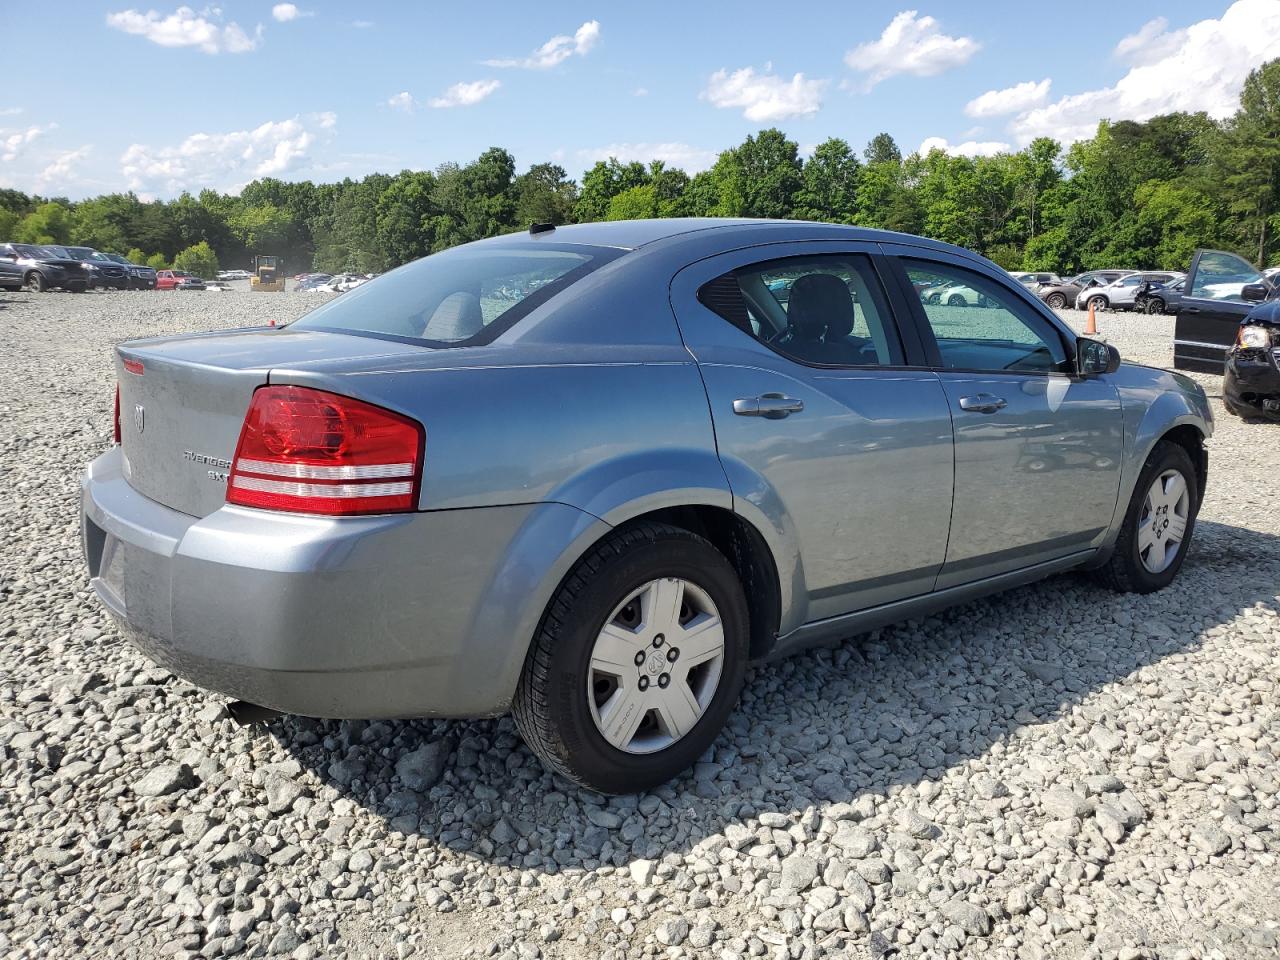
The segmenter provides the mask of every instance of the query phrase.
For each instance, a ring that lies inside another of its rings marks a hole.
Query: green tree
[[[609,205],[615,196],[635,187],[646,185],[649,181],[649,175],[644,165],[638,162],[621,163],[611,156],[607,161],[600,161],[584,174],[580,193],[575,206],[574,219],[578,222],[590,222],[606,219]]]
[[[1241,107],[1214,144],[1213,179],[1220,183],[1221,192],[1227,199],[1227,208],[1235,220],[1242,250],[1247,249],[1259,266],[1266,265],[1276,244],[1277,208],[1280,198],[1280,59],[1273,60],[1250,72],[1241,91]]]
[[[658,202],[655,186],[651,183],[633,187],[614,196],[610,201],[605,220],[627,220],[651,218],[658,216]]]
[[[147,266],[157,270],[168,269],[168,262],[164,255],[159,252],[148,257],[145,262]]]
[[[126,259],[132,264],[141,265],[146,263],[147,258],[145,253],[139,248],[133,246],[125,255]]]
[[[802,184],[796,196],[794,215],[799,219],[846,223],[856,222],[858,184],[861,173],[861,164],[845,141],[833,137],[818,145],[811,156],[802,166]]]
[[[204,240],[183,250],[175,257],[174,268],[185,271],[205,279],[215,279],[219,268],[219,264],[213,248]]]
[[[864,150],[864,160],[868,165],[886,163],[901,164],[903,156],[893,137],[889,133],[882,132],[873,137]]]
[[[66,205],[56,202],[42,203],[19,221],[14,231],[13,238],[19,242],[42,244],[48,243],[63,244],[71,242],[72,230],[72,212]]]
[[[568,179],[565,170],[557,164],[541,163],[533,166],[525,173],[516,178],[513,187],[515,198],[515,224],[520,227],[527,227],[533,223],[549,223],[557,225],[572,222],[577,193],[576,185]]]

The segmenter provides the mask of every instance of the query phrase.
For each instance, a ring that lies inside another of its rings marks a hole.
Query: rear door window
[[[869,257],[861,254],[831,254],[781,259],[744,266],[707,283],[698,292],[700,302],[775,351],[802,363],[821,366],[856,367],[902,365],[903,353],[886,299]]]

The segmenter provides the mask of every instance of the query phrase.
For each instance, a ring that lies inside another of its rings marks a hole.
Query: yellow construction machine
[[[283,261],[275,256],[255,256],[254,261],[254,270],[250,280],[251,291],[264,292],[283,292],[285,288],[285,279],[283,271]]]

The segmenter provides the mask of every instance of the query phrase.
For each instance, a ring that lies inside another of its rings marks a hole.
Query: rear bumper
[[[1261,416],[1280,421],[1280,358],[1273,349],[1243,351],[1236,349],[1228,352],[1223,383],[1223,396],[1228,405],[1236,412],[1254,416]]]
[[[81,487],[83,544],[92,587],[130,641],[147,656],[194,683],[223,694],[295,714],[339,718],[495,715],[508,708],[546,594],[536,562],[522,544],[527,533],[548,529],[572,540],[593,518],[560,503],[368,517],[318,518],[226,506],[201,519],[174,511],[138,493],[123,479],[121,451],[114,448],[89,465]]]

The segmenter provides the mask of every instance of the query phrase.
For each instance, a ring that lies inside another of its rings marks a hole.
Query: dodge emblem
[[[135,404],[134,409],[134,422],[138,433],[141,434],[145,431],[145,407],[141,404]]]

